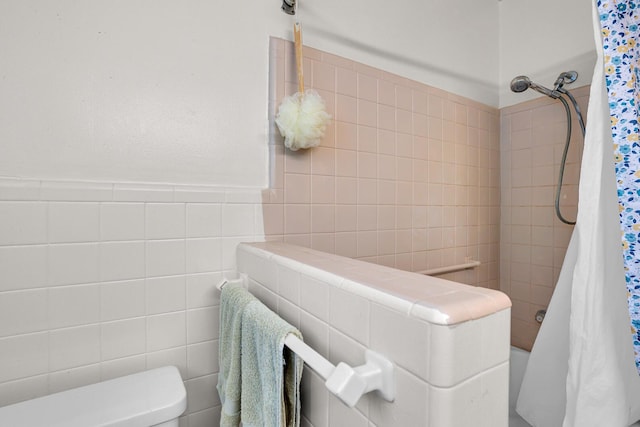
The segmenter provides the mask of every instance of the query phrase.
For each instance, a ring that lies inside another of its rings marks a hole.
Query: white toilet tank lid
[[[147,427],[180,417],[186,408],[186,392],[178,369],[172,365],[77,388],[0,408],[0,426],[45,427]]]

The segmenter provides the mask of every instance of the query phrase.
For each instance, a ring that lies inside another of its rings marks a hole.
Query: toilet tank
[[[39,398],[0,408],[0,426],[43,427],[145,427],[160,425],[170,426],[173,419],[177,426],[177,418],[186,410],[186,392],[178,369],[173,366],[167,366],[49,395]]]

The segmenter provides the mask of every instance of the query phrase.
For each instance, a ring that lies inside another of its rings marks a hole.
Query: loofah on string
[[[285,98],[280,105],[275,121],[281,134],[284,138],[284,145],[292,151],[296,151],[301,148],[305,149],[318,146],[323,138],[326,127],[331,117],[327,112],[324,101],[316,91],[307,89],[304,93],[298,92],[291,96]]]

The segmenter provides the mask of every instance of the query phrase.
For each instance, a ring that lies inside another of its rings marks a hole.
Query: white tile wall
[[[218,316],[219,294],[214,285],[224,276],[235,273],[235,247],[238,242],[262,240],[261,190],[255,189],[229,189],[214,187],[40,181],[36,180],[0,179],[0,406],[47,394],[168,364],[174,364],[180,369],[189,394],[189,409],[181,421],[182,426],[196,427],[214,424],[219,417],[219,403],[215,390],[218,367]]]
[[[506,427],[508,423],[508,372],[510,321],[510,301],[499,292],[428,277],[277,242],[262,244],[243,244],[238,247],[238,271],[249,275],[248,289],[266,305],[301,330],[306,342],[334,364],[344,361],[352,366],[363,365],[365,348],[369,348],[386,356],[394,362],[397,393],[394,403],[387,402],[374,393],[366,395],[350,410],[326,390],[324,380],[306,367],[302,382],[302,427],[363,426],[391,427],[404,426],[441,427]]]

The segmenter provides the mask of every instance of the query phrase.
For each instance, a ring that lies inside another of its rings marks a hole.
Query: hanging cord
[[[560,208],[560,199],[563,182],[564,173],[566,161],[568,154],[572,132],[572,122],[571,111],[567,101],[561,96],[557,97],[562,103],[565,109],[567,118],[567,127],[566,140],[561,162],[555,200],[555,208],[556,214],[560,221],[569,225],[575,225],[577,222],[567,220],[562,214]],[[576,112],[584,141],[585,133],[585,126],[581,112],[576,100],[568,91],[560,87],[558,91],[569,97]]]

